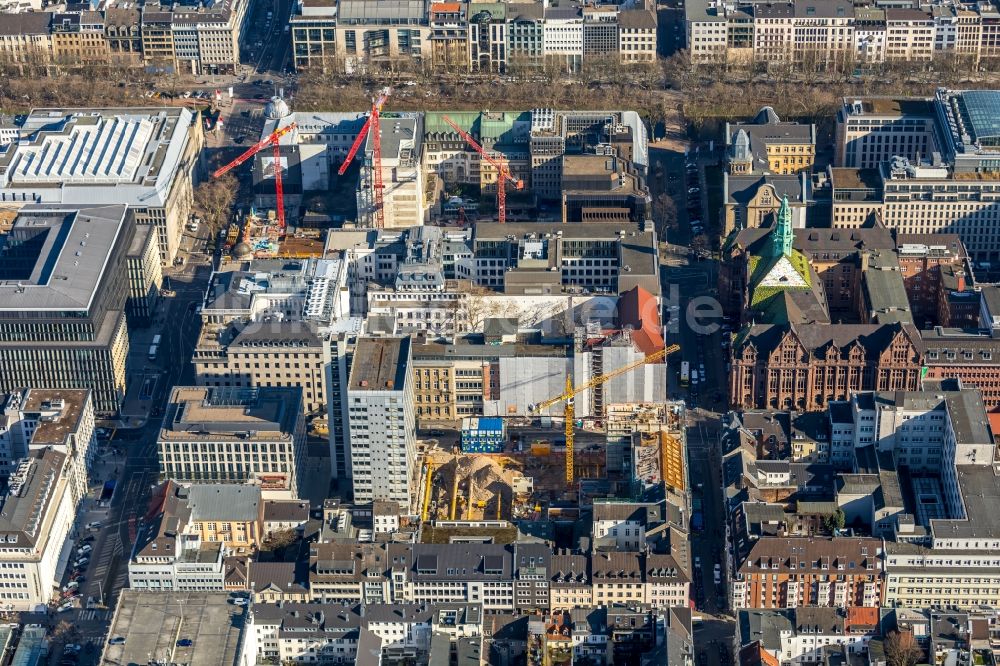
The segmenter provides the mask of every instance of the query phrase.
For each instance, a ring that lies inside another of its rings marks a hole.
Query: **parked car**
[[[92,550],[92,546],[89,544],[84,544],[83,546],[77,549],[77,556],[83,556],[89,554]]]
[[[184,638],[177,640],[176,645],[179,647],[189,647],[193,645],[193,640]]]

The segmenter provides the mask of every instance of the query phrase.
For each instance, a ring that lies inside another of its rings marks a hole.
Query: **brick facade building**
[[[919,390],[922,359],[920,335],[911,324],[832,325],[812,324],[783,326],[777,325],[754,325],[745,329],[733,344],[732,371],[730,377],[730,404],[737,409],[771,408],[811,411],[823,409],[830,400],[848,400],[852,392],[867,391]]]
[[[884,570],[881,539],[868,538],[760,537],[738,568],[736,577],[731,584],[731,608],[792,608],[802,606],[851,607],[877,607],[881,599]]]
[[[922,333],[924,349],[924,361],[927,368],[927,379],[959,378],[965,388],[979,388],[987,412],[1000,411],[1000,337],[994,337],[989,331],[949,329],[939,327]]]

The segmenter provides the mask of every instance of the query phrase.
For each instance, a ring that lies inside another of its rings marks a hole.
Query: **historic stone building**
[[[734,341],[730,390],[730,401],[734,408],[750,409],[755,408],[795,409],[810,411],[824,409],[830,400],[849,400],[852,392],[863,391],[919,390],[922,356],[919,332],[910,324],[890,324],[832,325],[827,324],[755,325],[746,328]]]

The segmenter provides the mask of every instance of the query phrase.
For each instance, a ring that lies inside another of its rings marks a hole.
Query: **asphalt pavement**
[[[693,498],[700,503],[704,524],[704,530],[691,533],[692,560],[697,564],[693,572],[693,594],[701,621],[696,625],[695,646],[698,666],[728,666],[731,662],[731,649],[735,625],[726,614],[727,589],[725,553],[725,514],[722,504],[718,448],[719,426],[728,396],[726,362],[721,319],[695,318],[692,302],[710,302],[717,294],[717,262],[708,256],[700,258],[688,250],[692,237],[690,219],[706,220],[704,198],[700,192],[688,195],[691,186],[704,191],[703,163],[692,154],[687,158],[678,150],[665,150],[651,147],[651,162],[662,161],[664,165],[663,181],[653,183],[654,193],[667,192],[675,198],[678,219],[676,227],[668,231],[665,250],[662,254],[661,273],[665,322],[668,317],[668,341],[681,345],[680,359],[689,363],[692,370],[698,369],[699,382],[686,387],[680,384],[679,372],[668,373],[668,394],[685,400],[688,405],[687,437],[689,472]],[[714,322],[718,328],[707,333],[700,325]],[[720,582],[715,584],[715,565],[720,569]]]

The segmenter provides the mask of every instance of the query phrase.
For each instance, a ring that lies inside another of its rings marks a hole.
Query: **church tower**
[[[778,211],[776,223],[770,234],[771,245],[770,249],[769,256],[775,257],[787,256],[791,254],[793,242],[793,235],[791,211],[787,197],[783,197],[780,207]]]
[[[729,159],[729,173],[733,175],[748,174],[752,173],[753,161],[750,145],[749,134],[742,128],[736,132],[730,152]]]

